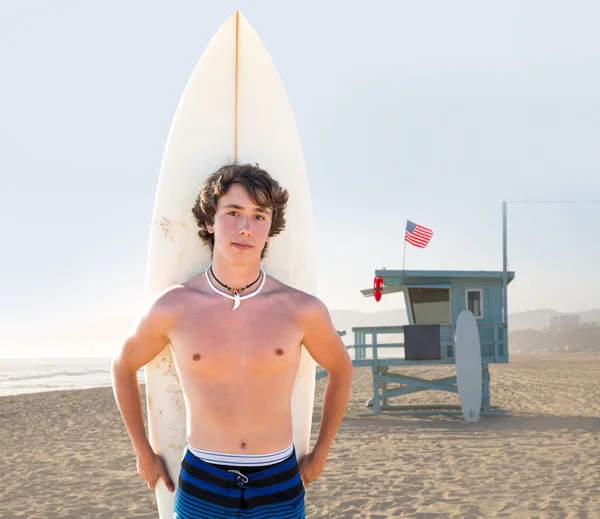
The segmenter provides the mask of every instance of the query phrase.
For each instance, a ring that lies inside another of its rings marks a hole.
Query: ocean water
[[[52,358],[50,359],[0,359],[0,396],[49,391],[78,389],[107,386],[111,386],[110,364],[111,358],[84,358],[70,359]],[[144,383],[144,372],[142,368],[138,373],[138,379],[140,383]]]

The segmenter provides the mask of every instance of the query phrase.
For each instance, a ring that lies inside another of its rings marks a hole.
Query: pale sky
[[[0,258],[0,326],[12,337],[21,330],[135,313],[141,302],[152,206],[165,141],[178,100],[195,65],[213,34],[239,8],[266,45],[285,85],[301,137],[313,199],[318,251],[318,294],[331,309],[380,310],[404,306],[398,293],[377,304],[358,293],[371,285],[375,268],[401,269],[406,218],[433,229],[435,235],[426,250],[407,246],[406,269],[502,269],[502,200],[600,200],[600,5],[593,1],[423,2],[391,0],[351,5],[346,2],[215,1],[108,1],[101,2],[5,0],[0,5],[0,148],[2,243]],[[517,277],[509,288],[509,312],[540,308],[574,312],[600,306],[600,240],[596,239],[600,204],[509,205],[509,262]],[[0,355],[12,346],[0,343]]]

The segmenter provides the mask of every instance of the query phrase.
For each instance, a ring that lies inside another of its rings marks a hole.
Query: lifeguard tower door
[[[491,311],[490,298],[490,285],[483,283],[479,284],[471,283],[461,283],[459,289],[459,299],[456,306],[458,315],[463,310],[470,310],[477,320],[482,350],[482,357],[488,357],[493,356],[493,331],[491,326],[485,326],[485,323],[491,323],[495,321],[494,316]]]

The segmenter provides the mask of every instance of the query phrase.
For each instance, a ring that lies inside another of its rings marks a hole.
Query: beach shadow
[[[528,415],[513,415],[481,417],[477,423],[466,423],[462,416],[445,415],[436,415],[424,417],[406,416],[381,415],[372,417],[344,418],[342,423],[346,426],[362,428],[371,426],[402,429],[407,430],[428,430],[462,432],[471,430],[484,431],[516,431],[548,432],[557,430],[596,433],[600,436],[600,417]]]

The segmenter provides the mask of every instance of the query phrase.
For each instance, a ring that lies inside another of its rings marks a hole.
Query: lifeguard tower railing
[[[353,327],[354,343],[346,347],[352,355],[354,367],[371,367],[373,378],[373,398],[367,402],[367,407],[372,407],[372,414],[388,413],[395,414],[461,414],[460,405],[445,404],[392,405],[388,403],[391,398],[400,397],[426,390],[435,390],[453,393],[458,393],[456,385],[456,375],[437,379],[425,379],[388,371],[391,366],[429,366],[455,364],[454,347],[455,326],[450,324],[440,324],[440,337],[449,339],[440,341],[440,354],[437,360],[409,360],[403,355],[398,355],[398,350],[404,351],[404,326]],[[482,356],[482,404],[480,414],[484,416],[506,414],[496,406],[490,404],[489,379],[489,363],[504,363],[508,361],[507,348],[507,326],[503,323],[479,323],[478,325],[480,333]],[[324,378],[328,374],[324,370],[317,373],[317,379]],[[391,350],[397,350],[392,357],[387,353]]]
[[[346,349],[354,349],[355,359],[367,359],[367,350],[371,350],[371,359],[376,360],[379,356],[379,350],[404,348],[404,342],[378,342],[378,335],[404,335],[404,326],[356,327],[351,328],[354,334],[354,344]],[[482,363],[507,363],[506,341],[507,327],[504,323],[485,323],[479,322],[478,326],[480,337]],[[440,341],[440,359],[433,361],[405,361],[406,364],[431,363],[446,364],[455,362],[454,355],[454,340],[441,340]],[[450,324],[440,324],[440,337],[445,338],[455,337],[455,326]]]

